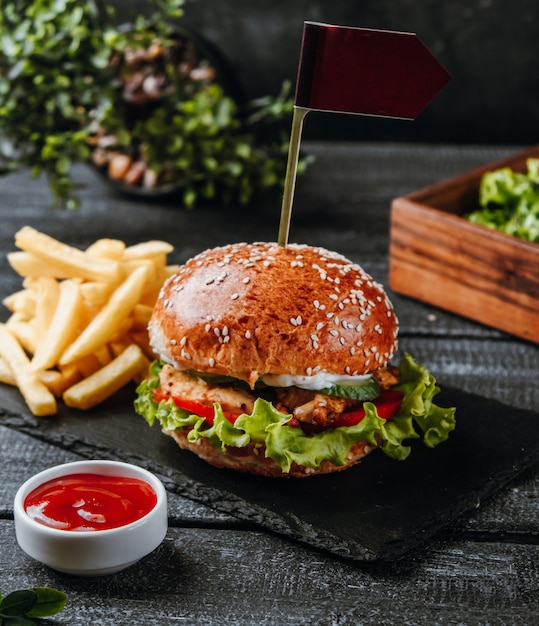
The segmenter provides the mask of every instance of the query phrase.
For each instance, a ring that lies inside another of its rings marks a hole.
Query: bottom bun
[[[279,465],[265,455],[265,446],[250,444],[242,448],[228,447],[225,452],[212,446],[207,439],[199,439],[193,442],[188,440],[189,429],[182,429],[174,431],[163,430],[164,433],[172,437],[182,449],[189,450],[208,463],[218,468],[226,468],[238,471],[269,477],[290,477],[299,478],[332,473],[347,469],[358,463],[375,448],[367,442],[358,441],[351,448],[345,465],[336,465],[326,460],[316,467],[305,467],[293,462],[288,473],[283,472]]]

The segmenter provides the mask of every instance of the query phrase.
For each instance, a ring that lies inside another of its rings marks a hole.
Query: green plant
[[[45,171],[55,200],[72,208],[78,205],[70,173],[73,161],[93,161],[112,178],[135,187],[181,186],[184,206],[192,207],[205,198],[246,203],[262,191],[281,188],[284,179],[293,102],[288,96],[289,85],[285,84],[280,95],[257,100],[241,107],[229,96],[216,71],[189,37],[176,29],[175,22],[182,14],[183,0],[154,0],[150,17],[137,16],[128,28],[114,26],[110,8],[105,14],[93,0],[8,0],[0,16],[0,38],[3,52],[0,56],[0,132],[4,138],[0,155],[0,166],[7,172],[26,164],[36,176]],[[299,172],[305,168],[309,159],[301,159]]]
[[[64,593],[54,589],[46,587],[35,588],[15,591],[10,593],[3,598],[0,592],[0,626],[34,626],[35,620],[51,616],[56,614],[63,610],[67,603],[67,597]]]
[[[106,82],[109,51],[102,45],[103,28],[98,8],[94,2],[77,0],[37,0],[33,2],[22,0],[10,0],[4,2],[0,16],[0,39],[2,43],[0,59],[0,131],[2,138],[0,165],[4,171],[11,171],[23,165],[30,166],[37,177],[43,170],[47,174],[55,197],[67,201],[72,207],[71,184],[68,174],[73,160],[85,160],[89,154],[86,126],[88,109],[97,101]]]

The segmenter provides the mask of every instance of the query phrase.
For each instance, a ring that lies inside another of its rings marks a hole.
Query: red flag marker
[[[431,100],[450,80],[450,76],[414,33],[410,33],[331,25],[305,21],[296,88],[295,103],[278,242],[284,246],[287,242],[303,121],[308,111],[313,110],[405,119],[415,119]]]
[[[295,104],[300,107],[317,110],[409,119],[415,119],[428,103],[451,78],[414,33],[410,33],[336,26],[305,22],[296,89]]]

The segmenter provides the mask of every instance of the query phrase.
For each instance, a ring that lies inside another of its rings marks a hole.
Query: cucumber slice
[[[335,396],[353,400],[366,401],[374,399],[380,395],[381,390],[377,382],[372,378],[365,382],[344,385],[338,384],[332,386],[318,391],[320,393],[327,395]]]

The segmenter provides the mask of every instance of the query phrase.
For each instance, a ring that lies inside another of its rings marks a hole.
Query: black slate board
[[[130,408],[134,390],[126,389],[113,400],[88,413],[75,412],[62,406],[58,417],[36,419],[29,414],[15,389],[1,387],[0,392],[0,423],[90,458],[112,458],[136,463],[159,474],[169,490],[293,539],[353,560],[394,559],[417,547],[445,525],[463,513],[477,507],[483,500],[539,461],[539,414],[507,406],[499,402],[447,387],[436,399],[441,406],[457,406],[457,428],[448,441],[431,450],[414,440],[412,455],[404,462],[393,461],[378,451],[370,455],[358,466],[337,474],[300,479],[267,479],[213,468],[188,452],[180,451],[172,439],[163,435],[158,428],[150,428]]]

